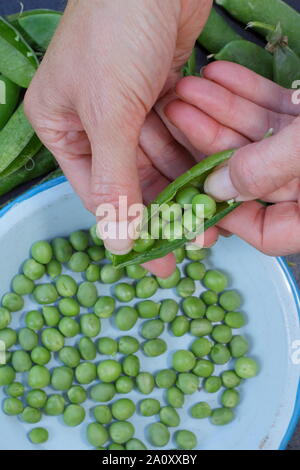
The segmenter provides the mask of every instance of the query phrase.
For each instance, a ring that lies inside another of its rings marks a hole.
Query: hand
[[[204,78],[185,77],[177,86],[177,94],[181,99],[168,105],[166,113],[172,123],[185,134],[196,148],[207,154],[213,153],[232,148],[240,148],[226,166],[215,171],[206,182],[205,191],[220,201],[234,199],[246,202],[218,224],[221,229],[237,235],[268,255],[285,255],[300,252],[300,117],[300,106],[293,103],[292,97],[295,90],[286,90],[241,66],[225,62],[214,62],[204,69]],[[267,207],[262,206],[256,199],[260,199],[274,204]],[[264,135],[272,128],[275,135],[263,140]]]
[[[94,213],[101,203],[111,203],[117,208],[120,196],[126,196],[128,205],[150,201],[173,179],[193,165],[193,159],[185,148],[176,142],[163,121],[164,117],[160,111],[180,76],[181,69],[191,53],[195,41],[208,17],[213,0],[88,0],[70,0],[60,26],[26,95],[25,104],[26,112],[42,142],[53,152],[65,174],[88,209]],[[105,241],[106,247],[115,254],[129,253],[133,244],[132,240],[110,239]],[[151,263],[149,268],[163,276],[169,275],[175,267],[174,256],[169,256],[167,260]]]

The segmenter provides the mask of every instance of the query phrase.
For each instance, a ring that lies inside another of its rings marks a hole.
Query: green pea
[[[246,323],[246,322],[245,318],[243,314],[239,312],[228,312],[225,316],[225,324],[234,329],[238,329],[243,327]]]
[[[156,357],[161,355],[165,353],[167,349],[167,345],[165,341],[161,339],[157,339],[149,340],[145,342],[143,346],[143,350],[146,356],[151,357]]]
[[[179,389],[176,387],[172,387],[167,390],[167,400],[168,404],[175,408],[181,408],[183,407],[185,398],[183,392]]]
[[[199,390],[199,379],[195,374],[191,373],[180,373],[177,378],[176,386],[185,394],[192,394]]]
[[[116,393],[116,389],[114,384],[108,383],[99,383],[91,388],[90,395],[92,400],[99,402],[107,402],[111,400],[115,395]]]
[[[11,314],[9,310],[5,308],[1,307],[0,308],[0,330],[4,329],[10,324],[11,320]]]
[[[121,302],[129,302],[134,299],[135,295],[135,290],[133,286],[129,284],[125,283],[121,283],[117,285],[116,284],[115,290],[114,292],[117,299]]]
[[[28,436],[30,440],[33,444],[41,444],[45,443],[48,439],[49,438],[49,434],[47,430],[46,429],[41,427],[36,427],[38,428],[35,428],[30,431]]]
[[[38,241],[32,245],[31,251],[31,255],[33,259],[35,259],[38,263],[45,264],[43,265],[48,264],[51,260],[53,255],[53,251],[51,245],[46,241]]]
[[[38,336],[35,332],[28,328],[21,328],[18,333],[18,339],[19,343],[24,350],[27,351],[32,351],[38,344]]]
[[[71,297],[76,295],[77,291],[77,284],[76,282],[71,276],[67,275],[62,275],[57,278],[56,283],[56,287],[57,291],[61,297]]]
[[[137,339],[133,337],[129,336],[122,336],[119,340],[118,349],[119,347],[119,352],[122,354],[128,355],[129,354],[133,354],[139,350],[139,343]]]
[[[107,337],[103,337],[98,340],[97,346],[99,353],[106,355],[113,356],[117,355],[118,349],[118,345],[117,341],[112,338]]]
[[[101,321],[95,314],[89,313],[91,314],[87,314],[81,315],[80,320],[80,325],[82,334],[88,337],[94,337],[98,336],[101,330]]]
[[[138,319],[138,314],[136,309],[132,307],[128,306],[124,307],[122,307],[117,311],[115,318],[115,324],[118,329],[122,331],[127,331],[133,328],[135,325]]]
[[[172,387],[175,383],[177,377],[175,371],[171,369],[163,369],[156,374],[155,380],[157,387],[162,388],[168,389]]]
[[[134,382],[132,378],[130,377],[125,376],[121,376],[116,380],[115,385],[117,393],[125,394],[129,393],[133,390],[134,386]]]
[[[214,410],[213,411],[211,417],[211,423],[218,426],[225,425],[226,425],[233,421],[234,417],[234,414],[231,408],[219,408]]]
[[[183,247],[179,248],[177,248],[173,253],[175,257],[177,265],[183,262],[185,258],[186,255],[185,248]]]
[[[165,289],[169,289],[175,287],[176,287],[180,280],[181,276],[181,274],[179,268],[176,268],[172,275],[167,278],[164,278],[156,277],[156,279],[160,287]]]
[[[187,276],[194,280],[202,280],[204,277],[206,270],[205,265],[202,263],[198,262],[194,262],[187,265],[186,270]]]
[[[147,251],[152,248],[155,243],[155,239],[152,239],[149,233],[144,233],[142,234],[141,234],[140,238],[136,240],[133,246],[133,251],[137,253],[143,253],[146,251]]]
[[[95,262],[99,262],[103,260],[105,257],[105,251],[103,247],[101,246],[90,246],[87,250],[87,252],[91,260]]]
[[[54,394],[50,396],[49,396],[45,405],[44,410],[45,413],[50,416],[57,416],[62,415],[65,407],[65,401],[62,395]]]
[[[41,420],[42,416],[42,414],[40,410],[35,408],[29,407],[25,407],[21,415],[22,420],[27,423],[34,424],[35,424]]]
[[[143,323],[141,331],[141,335],[146,339],[153,339],[158,337],[163,333],[164,329],[164,324],[162,320],[156,319],[158,320],[150,320]]]
[[[77,404],[71,404],[66,407],[63,414],[63,419],[65,424],[72,427],[78,426],[80,424],[84,421],[86,415],[85,411],[83,407]]]
[[[80,284],[77,293],[77,298],[80,304],[84,307],[89,308],[93,307],[96,303],[98,296],[97,290],[94,284],[86,281]]]
[[[78,343],[78,347],[81,357],[86,360],[92,360],[96,359],[97,351],[96,347],[91,339],[87,337],[82,337]]]
[[[203,282],[206,288],[211,290],[217,293],[220,293],[225,290],[228,284],[228,280],[226,275],[219,271],[215,270],[211,270],[207,271],[204,277]]]
[[[135,438],[131,439],[126,443],[126,450],[146,450],[147,448],[141,441]]]
[[[98,229],[96,224],[92,226],[89,231],[90,235],[91,238],[93,243],[97,246],[101,246],[103,245],[103,241],[102,240],[99,236]]]
[[[148,319],[157,317],[159,312],[160,306],[160,304],[151,300],[146,300],[139,302],[136,307],[138,311],[139,316],[142,318]]]
[[[206,307],[203,301],[196,297],[190,296],[186,298],[185,298],[182,304],[183,310],[186,315],[192,319],[203,318],[204,315],[206,310]]]
[[[104,360],[98,364],[97,371],[99,379],[103,382],[106,383],[114,382],[121,374],[122,370],[121,366],[118,361],[112,360]]]
[[[58,327],[60,331],[65,337],[70,338],[68,337],[73,337],[79,334],[80,330],[79,324],[72,318],[65,317],[60,320]]]
[[[97,372],[97,368],[95,364],[88,362],[82,362],[76,367],[75,372],[75,376],[77,380],[80,384],[89,384],[96,380]]]
[[[149,426],[148,431],[149,439],[152,445],[156,447],[163,447],[168,444],[168,443],[170,439],[170,433],[166,425],[162,423],[158,422],[154,423]]]
[[[58,304],[59,310],[64,316],[69,316],[67,317],[75,316],[79,315],[80,311],[80,307],[78,303],[75,299],[71,298],[64,298],[60,300]]]
[[[23,396],[25,389],[24,385],[22,383],[18,382],[13,382],[13,383],[9,385],[6,389],[6,393],[11,397],[16,398]]]
[[[31,352],[31,358],[33,362],[39,365],[46,365],[51,359],[51,354],[49,351],[49,350],[42,346],[36,346]]]
[[[204,390],[209,393],[215,393],[219,391],[222,386],[222,382],[220,377],[215,376],[211,376],[207,378],[204,383]]]
[[[160,415],[160,421],[164,424],[169,427],[175,427],[179,426],[180,422],[180,418],[177,412],[173,407],[169,406],[164,406],[166,407],[161,408],[159,415]]]
[[[66,366],[60,366],[62,367],[57,367],[53,369],[51,380],[51,384],[54,389],[57,390],[63,391],[67,390],[71,387],[73,380],[73,378],[74,374],[72,369]]]
[[[183,208],[185,205],[189,205],[192,204],[193,198],[199,194],[199,193],[198,189],[192,186],[188,186],[188,187],[183,188],[178,191],[175,198],[177,203],[181,205]]]
[[[46,395],[45,391],[44,391],[40,389],[36,389],[29,391],[26,397],[26,401],[29,406],[33,408],[37,408],[39,409],[44,407],[46,403],[47,399],[47,395]]]
[[[129,355],[124,358],[122,365],[123,373],[128,376],[135,377],[139,374],[140,370],[140,362],[138,357],[134,355]]]
[[[110,318],[112,315],[115,309],[115,303],[116,303],[114,298],[109,296],[101,296],[97,301],[94,307],[94,311],[96,315],[100,318]]]
[[[88,267],[90,262],[90,258],[89,257],[86,253],[82,252],[77,252],[73,253],[69,261],[68,266],[71,271],[76,272],[81,272],[85,271]]]
[[[124,421],[132,417],[135,412],[136,408],[134,403],[131,399],[123,398],[118,400],[113,403],[111,409],[113,417],[119,421]]]
[[[33,292],[33,296],[36,302],[43,305],[51,304],[56,302],[59,296],[57,291],[54,285],[50,284],[41,284],[37,286],[36,286]]]
[[[41,330],[44,325],[44,318],[41,312],[40,312],[36,310],[33,310],[26,313],[25,320],[26,325],[29,329],[36,330]]]
[[[126,267],[126,272],[127,276],[133,279],[138,280],[142,279],[143,278],[147,275],[148,271],[146,269],[139,265],[131,265]]]
[[[190,431],[186,430],[181,430],[176,432],[175,437],[176,442],[179,449],[191,450],[195,448],[197,445],[197,439],[194,433]]]
[[[237,358],[241,357],[245,355],[246,355],[249,350],[249,344],[247,340],[244,337],[240,336],[234,336],[230,342],[229,346],[232,357]]]
[[[226,325],[218,325],[213,328],[212,335],[212,337],[216,342],[224,344],[231,342],[232,338],[232,332],[231,328]]]
[[[80,355],[78,351],[75,347],[71,346],[66,346],[59,350],[59,358],[62,363],[66,366],[70,368],[75,368],[79,365],[80,361]]]
[[[206,336],[210,334],[212,332],[213,328],[213,327],[212,323],[208,320],[204,318],[200,319],[196,319],[192,321],[190,325],[190,332],[193,336],[200,337]]]
[[[33,281],[37,280],[43,277],[46,271],[45,266],[37,262],[33,259],[29,259],[24,262],[22,269],[23,269],[23,271],[24,275],[28,278]]]
[[[226,370],[228,371],[224,371],[221,375],[222,382],[224,386],[225,387],[230,389],[239,386],[241,382],[241,378],[232,370]]]
[[[191,349],[195,356],[199,358],[202,358],[210,354],[213,345],[212,344],[207,338],[202,338],[200,337],[193,342],[191,346]]]
[[[87,233],[83,231],[79,230],[80,231],[76,231],[71,234],[69,239],[72,246],[74,250],[83,252],[84,251],[88,248],[89,244],[89,238]]]
[[[206,305],[212,306],[218,302],[218,294],[211,290],[207,290],[203,292],[200,297]]]
[[[154,389],[155,385],[155,382],[153,377],[150,373],[146,372],[140,372],[136,377],[136,384],[139,391],[143,394],[147,395],[151,394]]]
[[[112,264],[107,264],[102,267],[101,271],[100,276],[102,283],[107,284],[112,284],[119,281],[122,277],[123,275],[123,271],[121,270],[116,269]]]
[[[156,399],[151,398],[147,398],[147,399],[142,400],[139,405],[140,412],[143,416],[148,417],[158,414],[160,410],[160,404],[158,400]]]
[[[113,422],[109,427],[109,433],[111,438],[114,442],[118,444],[122,444],[130,440],[133,436],[135,431],[134,427],[130,422],[124,421]]]
[[[28,353],[22,350],[18,350],[13,352],[12,357],[12,365],[16,372],[26,372],[30,370],[32,366],[32,362],[30,357]]]
[[[112,420],[113,418],[111,410],[109,406],[105,405],[98,405],[93,409],[93,413],[94,417],[98,423],[103,424],[109,424]]]
[[[1,366],[0,367],[0,386],[4,386],[9,385],[15,380],[15,371],[11,366],[7,365],[3,365]]]
[[[172,367],[178,372],[187,372],[193,369],[196,363],[196,360],[194,355],[192,352],[184,350],[178,350],[173,354],[172,361]]]
[[[178,284],[177,285],[176,289],[179,296],[185,298],[191,296],[192,296],[196,289],[194,280],[193,280],[189,278],[182,278]]]
[[[152,296],[157,292],[158,288],[158,284],[155,278],[150,276],[151,277],[146,277],[138,281],[136,285],[136,296],[139,298],[148,298]]]
[[[62,271],[62,266],[60,262],[56,260],[53,259],[48,263],[46,267],[46,271],[49,277],[50,277],[53,279],[54,279],[61,275]]]
[[[193,213],[197,214],[197,206],[201,205],[203,206],[204,214],[204,219],[208,219],[212,218],[215,214],[217,210],[217,206],[215,200],[213,199],[209,196],[205,194],[199,194],[195,196],[194,197],[192,201],[193,209]]]
[[[34,282],[23,274],[19,274],[14,277],[12,281],[12,290],[17,294],[21,296],[23,295],[27,295],[32,293],[34,289]]]
[[[229,311],[233,311],[238,310],[241,306],[242,301],[240,296],[236,291],[232,290],[224,292],[220,297],[219,300],[220,305],[226,310]]]
[[[63,348],[64,344],[64,338],[62,334],[60,332],[53,328],[47,328],[42,331],[41,337],[42,343],[49,351],[51,351],[56,352]]]
[[[22,401],[17,398],[8,398],[4,400],[3,405],[3,412],[8,415],[12,416],[21,414],[22,413],[24,408],[23,405]]]
[[[108,441],[109,437],[108,431],[106,429],[102,424],[94,422],[95,423],[90,423],[87,427],[87,439],[90,444],[95,447],[99,447],[106,443]]]
[[[187,258],[193,261],[201,261],[205,259],[209,254],[209,250],[205,248],[201,249],[195,249],[194,245],[193,244],[192,249],[188,249],[186,250],[186,254]]]
[[[230,361],[231,357],[231,356],[230,352],[228,348],[222,344],[215,344],[212,349],[210,354],[212,361],[216,364],[223,365]]]
[[[10,349],[17,341],[17,334],[13,329],[9,328],[5,328],[1,330],[0,331],[0,340],[3,344],[4,342],[5,348],[6,350]]]
[[[165,223],[162,228],[162,237],[163,239],[172,241],[173,240],[178,240],[183,238],[183,230],[182,221],[176,220],[176,221],[169,223]]]
[[[237,359],[237,360],[235,364],[235,371],[239,377],[243,379],[247,379],[255,377],[258,373],[258,364],[252,359],[248,357],[244,357]]]
[[[220,307],[216,305],[211,305],[207,308],[206,312],[206,316],[209,321],[216,323],[221,322],[224,320],[225,316],[225,310]]]
[[[2,306],[7,309],[11,312],[15,312],[21,310],[24,306],[24,302],[23,298],[19,295],[15,293],[6,293],[2,298]]]
[[[212,415],[212,410],[209,404],[205,402],[200,402],[196,404],[191,408],[191,415],[193,418],[200,419],[204,419]]]
[[[28,374],[28,385],[32,388],[43,388],[47,387],[50,383],[50,373],[48,369],[44,366],[34,365],[30,370]]]
[[[48,306],[47,307],[43,307],[42,312],[43,310],[43,314],[45,321],[46,325],[52,327],[57,326],[59,322],[60,318],[60,314],[57,308],[56,307]]]
[[[190,322],[185,316],[181,315],[175,318],[171,323],[171,330],[174,336],[179,337],[180,337],[186,334],[190,329]]]
[[[240,400],[240,395],[238,391],[234,389],[228,389],[224,391],[221,397],[221,402],[224,407],[229,408],[234,408],[239,404]]]
[[[86,272],[86,280],[89,282],[96,282],[100,280],[100,266],[99,266],[95,264],[91,264],[87,267]]]
[[[56,260],[64,264],[64,263],[68,263],[72,255],[73,251],[72,246],[69,242],[69,241],[63,238],[55,238],[52,242],[53,253]]]
[[[178,312],[179,308],[178,304],[175,300],[171,299],[165,299],[161,304],[159,310],[159,316],[162,321],[166,323],[168,323],[172,322],[175,318]]]

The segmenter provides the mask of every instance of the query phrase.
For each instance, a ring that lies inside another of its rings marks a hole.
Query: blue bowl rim
[[[64,176],[60,176],[39,184],[33,187],[4,206],[0,211],[0,218],[4,216],[8,211],[18,204],[29,199],[34,196],[49,189],[59,185],[67,181],[67,180]],[[290,268],[286,260],[282,257],[277,257],[276,259],[286,278],[291,288],[300,320],[300,289]],[[293,415],[278,450],[285,450],[294,433],[296,427],[300,418],[300,378],[299,382]]]

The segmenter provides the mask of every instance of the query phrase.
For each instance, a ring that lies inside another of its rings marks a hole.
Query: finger
[[[138,158],[137,162],[139,178],[143,196],[143,201],[147,205],[154,200],[157,196],[170,182],[169,180],[159,173],[159,171],[154,167],[149,159],[145,154],[142,149],[138,148]]]
[[[249,140],[237,132],[221,124],[195,107],[178,100],[169,104],[165,111],[170,120],[183,132],[197,149],[207,155],[219,152],[227,149],[240,147],[244,145],[249,144]]]
[[[205,183],[205,191],[214,197],[218,200],[227,200],[234,199],[239,200],[264,199],[264,196],[278,190],[282,187],[296,178],[300,175],[300,163],[299,159],[300,145],[299,129],[300,125],[300,118],[296,118],[293,123],[274,136],[257,143],[248,145],[238,150],[234,155],[226,166],[218,169],[208,177]]]
[[[166,256],[143,264],[142,266],[149,270],[153,274],[162,278],[166,278],[170,276],[174,271],[176,268],[176,262],[175,257],[172,252]]]
[[[204,77],[221,85],[236,94],[261,106],[278,113],[284,113],[296,116],[300,114],[300,104],[293,99],[296,90],[290,90],[283,88],[271,81],[240,65],[223,61],[214,62],[205,67],[203,73]]]
[[[261,251],[272,256],[283,256],[299,252],[300,248],[300,214],[298,202],[283,202],[266,208],[254,201],[245,203],[223,219],[219,224],[220,227],[237,235]]]
[[[176,89],[180,98],[196,107],[210,116],[224,126],[232,129],[253,141],[261,140],[271,127],[276,132],[293,121],[293,117],[289,115],[282,115],[269,110],[258,105],[248,100],[209,80],[195,77],[186,77],[179,82]]]

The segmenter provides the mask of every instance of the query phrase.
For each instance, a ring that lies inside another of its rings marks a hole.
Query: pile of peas
[[[184,407],[195,420],[209,418],[213,425],[226,425],[234,419],[234,410],[240,402],[239,386],[241,381],[255,376],[259,372],[256,362],[248,356],[249,346],[247,339],[236,332],[247,323],[244,314],[240,312],[241,296],[234,290],[228,289],[228,277],[218,270],[207,270],[203,262],[208,253],[207,249],[191,250],[179,249],[174,253],[184,275],[179,268],[167,279],[151,276],[141,265],[128,266],[125,271],[114,268],[110,261],[110,254],[106,251],[93,226],[89,231],[76,231],[66,238],[35,242],[31,249],[31,257],[23,263],[21,271],[12,279],[11,290],[3,296],[0,311],[0,340],[6,345],[6,364],[0,367],[0,383],[7,396],[2,405],[4,413],[13,416],[19,415],[23,422],[35,425],[41,422],[43,416],[62,416],[66,426],[76,427],[87,420],[85,404],[89,399],[95,403],[92,409],[94,420],[86,426],[86,436],[89,443],[97,449],[122,450],[146,450],[146,445],[135,437],[135,428],[130,420],[136,413],[153,421],[145,423],[147,439],[155,449],[171,445],[171,434],[174,429],[174,443],[178,449],[194,449],[198,443],[194,433],[181,427],[179,410]],[[143,369],[142,357],[156,358],[168,350],[166,332],[171,339],[187,335],[190,347],[172,352],[171,361],[154,374]],[[48,439],[48,430],[39,426],[31,429],[27,436],[33,444],[44,444]],[[35,308],[27,311],[20,317],[23,324],[17,331],[9,325],[18,312],[24,312],[27,300],[35,301]],[[208,402],[198,402],[191,407],[189,397],[201,389],[206,393]],[[108,318],[118,331],[117,339],[106,336],[103,327]],[[222,389],[219,408],[213,409],[208,398]],[[98,295],[104,284],[112,285],[112,295]],[[163,402],[150,395],[157,389],[163,390]],[[129,397],[132,391],[138,391],[142,398],[137,403]],[[139,335],[131,336],[129,331],[140,322]],[[174,289],[179,301],[168,298],[168,289]],[[214,372],[217,365],[227,366],[220,376]],[[152,297],[160,290],[164,300],[157,302]],[[201,282],[205,289],[200,296],[195,294]],[[79,284],[74,278],[76,273],[83,277]]]

